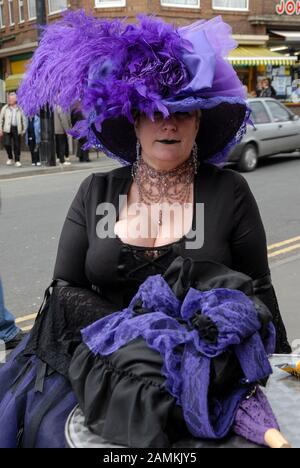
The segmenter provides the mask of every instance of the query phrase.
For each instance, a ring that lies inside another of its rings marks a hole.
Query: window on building
[[[12,27],[15,23],[14,18],[14,9],[13,0],[8,0],[9,16],[9,22]]]
[[[60,12],[66,9],[67,9],[67,0],[49,0],[49,13],[51,14]]]
[[[125,7],[126,5],[126,0],[95,0],[95,7],[98,8],[102,8],[119,7]]]
[[[213,0],[213,7],[214,9],[235,10],[248,10],[249,8],[249,0]]]
[[[5,23],[4,10],[3,0],[0,0],[0,28],[1,28],[5,27]]]
[[[28,18],[29,20],[36,19],[36,0],[27,0],[28,6]]]
[[[21,23],[25,21],[24,8],[24,0],[19,0],[18,5],[19,3],[19,22]]]
[[[161,0],[161,4],[162,6],[171,7],[176,7],[195,8],[200,8],[200,0]]]

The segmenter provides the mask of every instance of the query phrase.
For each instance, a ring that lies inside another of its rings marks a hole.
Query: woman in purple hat
[[[240,141],[246,130],[250,112],[245,101],[244,88],[225,56],[235,45],[230,36],[230,27],[219,17],[178,29],[152,17],[141,16],[137,24],[97,19],[78,11],[66,13],[63,19],[47,27],[18,93],[20,104],[29,117],[47,104],[53,109],[58,105],[67,112],[80,100],[85,118],[73,128],[72,135],[87,141],[86,147],[97,147],[124,166],[108,172],[93,173],[83,181],[68,212],[61,235],[53,279],[32,332],[0,372],[0,445],[30,447],[60,447],[64,445],[64,424],[70,411],[79,400],[85,408],[86,402],[81,400],[83,390],[92,396],[92,388],[86,387],[88,373],[76,380],[78,358],[83,356],[83,346],[99,351],[97,328],[99,319],[112,317],[128,307],[146,282],[154,278],[156,286],[147,290],[154,303],[161,297],[160,307],[175,319],[199,330],[197,351],[206,356],[202,363],[207,367],[212,359],[217,373],[212,381],[219,390],[231,389],[223,402],[229,410],[227,421],[222,420],[222,430],[218,431],[209,414],[206,396],[201,400],[205,407],[204,432],[200,431],[201,419],[193,423],[176,386],[166,406],[155,404],[159,421],[170,421],[167,425],[143,427],[144,443],[165,446],[184,435],[181,408],[183,404],[188,430],[198,436],[218,438],[227,434],[240,414],[239,408],[246,396],[253,392],[253,384],[268,377],[271,371],[266,355],[273,350],[274,326],[276,330],[276,351],[289,353],[290,349],[271,280],[267,255],[266,236],[256,201],[245,179],[237,173],[224,167],[230,149]],[[197,274],[197,281],[187,283],[200,291],[227,284],[227,296],[217,300],[230,302],[228,322],[213,320],[210,313],[213,302],[207,301],[208,318],[181,314],[185,296],[192,290],[187,287],[184,295],[164,287],[174,285],[185,271],[184,266],[169,277],[162,277],[177,260],[187,258],[202,265]],[[160,370],[165,355],[158,345],[149,358],[150,342],[138,341],[134,357],[138,358],[136,371],[142,381],[153,372],[153,366]],[[243,352],[228,350],[231,345],[244,346],[255,343],[250,369],[243,368]],[[132,399],[129,404],[140,409],[139,419],[146,421],[152,407],[150,392],[143,402]],[[220,343],[220,339],[236,307],[244,311],[244,320],[235,318],[237,327]],[[244,280],[219,283],[219,268],[228,275],[237,272]],[[142,426],[129,426],[124,419],[122,426],[129,428],[122,440],[130,441],[130,434],[135,433],[133,441],[144,444],[135,434]],[[105,429],[89,419],[89,427],[112,434],[111,428],[115,423],[108,414]],[[191,334],[183,333],[181,342],[175,340],[177,352],[189,342]],[[226,372],[217,371],[220,354],[225,361]],[[156,371],[156,389],[161,394],[163,384]],[[243,291],[241,298],[233,295],[238,283]],[[124,408],[128,402],[122,392],[117,394]],[[96,326],[87,335],[79,332],[92,324]],[[260,353],[261,367],[256,366],[255,353]],[[230,397],[232,389],[238,382],[242,387]],[[164,349],[180,357],[172,346]],[[270,426],[277,428],[276,421],[269,416]],[[263,443],[263,427],[256,439]],[[216,269],[204,268],[205,263],[217,265]],[[12,429],[4,433],[1,428],[4,424]],[[176,374],[169,368],[168,381]],[[258,309],[254,308],[254,299],[260,303]],[[89,372],[96,363],[91,358]],[[205,336],[212,347],[207,350]],[[169,212],[175,203],[177,211]],[[133,333],[127,340],[135,340]]]

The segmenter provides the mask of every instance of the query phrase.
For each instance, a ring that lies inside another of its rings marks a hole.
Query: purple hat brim
[[[170,113],[177,112],[182,112],[200,109],[202,110],[201,124],[196,140],[198,147],[199,160],[218,165],[222,165],[226,163],[231,149],[239,143],[246,132],[251,112],[245,101],[240,98],[229,97],[231,98],[217,97],[208,99],[193,97],[188,97],[167,105]],[[134,163],[136,159],[136,145],[137,141],[133,124],[126,117],[122,116],[114,119],[108,119],[103,122],[101,132],[98,131],[93,124],[91,130],[92,134],[89,139],[89,147],[94,147],[104,152],[107,156],[117,160],[124,165],[130,165]]]

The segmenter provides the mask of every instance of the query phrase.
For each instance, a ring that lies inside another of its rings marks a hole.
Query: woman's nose
[[[175,117],[171,115],[170,115],[164,119],[163,124],[163,129],[169,129],[171,128],[176,130],[177,128],[177,123]]]

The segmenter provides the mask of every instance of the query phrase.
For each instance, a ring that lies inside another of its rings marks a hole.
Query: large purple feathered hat
[[[85,118],[76,124],[72,131],[75,138],[87,138],[87,146],[100,148],[109,156],[117,159],[124,164],[132,164],[136,158],[136,139],[133,122],[136,112],[141,112],[153,118],[155,112],[161,112],[165,117],[174,112],[183,112],[202,109],[202,120],[197,139],[200,159],[215,164],[224,163],[231,148],[240,141],[246,130],[250,112],[245,100],[245,90],[236,73],[225,57],[237,45],[231,38],[231,28],[219,17],[206,21],[198,21],[189,26],[178,28],[152,16],[139,16],[137,24],[129,24],[124,21],[100,19],[88,15],[82,10],[66,12],[62,19],[46,27],[40,43],[27,70],[18,92],[18,100],[26,115],[32,116],[47,104],[52,108],[58,105],[65,111],[69,111],[79,102]]]

